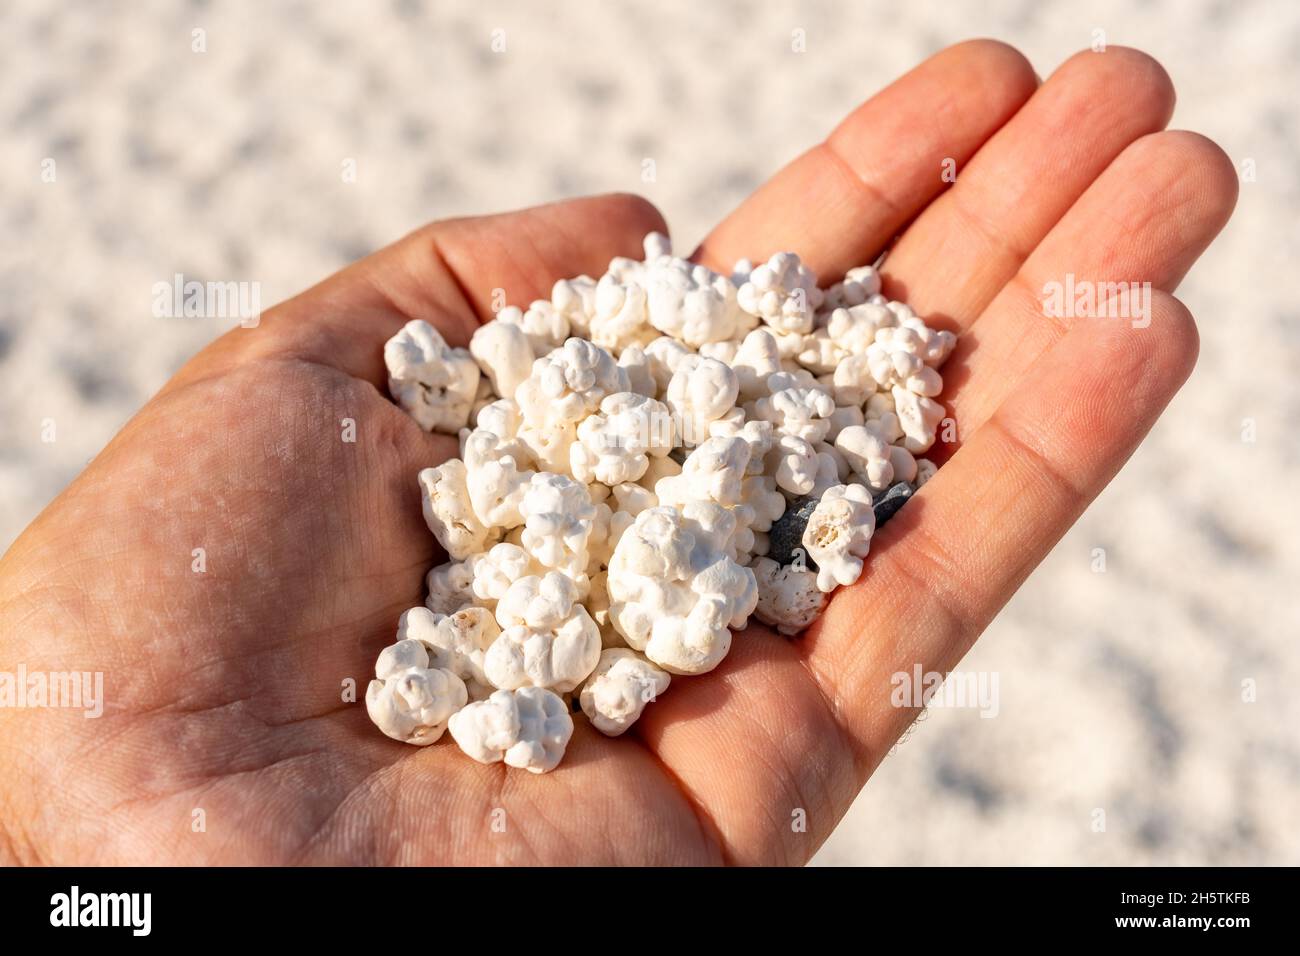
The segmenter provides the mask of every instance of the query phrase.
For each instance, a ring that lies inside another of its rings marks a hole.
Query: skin
[[[192,359],[24,533],[0,561],[0,670],[103,671],[107,704],[99,720],[64,709],[0,709],[0,862],[53,864],[492,863],[804,863],[820,845],[917,711],[890,706],[891,673],[951,670],[1019,585],[1123,464],[1193,368],[1198,346],[1193,319],[1171,291],[1229,218],[1238,191],[1234,166],[1217,146],[1193,133],[1163,131],[1174,107],[1171,80],[1153,59],[1122,47],[1074,56],[1043,83],[1014,48],[977,40],[942,51],[858,108],[825,140],[776,174],[718,226],[696,254],[714,268],[795,248],[823,278],[872,260],[901,232],[885,265],[886,291],[962,337],[943,374],[959,437],[936,454],[946,466],[874,540],[865,576],[836,594],[819,623],[796,641],[755,626],[736,637],[730,657],[707,678],[677,680],[624,739],[608,740],[580,720],[563,765],[545,777],[468,760],[450,739],[419,749],[383,738],[358,703],[341,703],[342,681],[354,678],[360,695],[403,610],[423,601],[423,574],[442,558],[422,521],[415,472],[455,453],[455,439],[425,434],[386,397],[382,344],[411,318],[428,320],[459,346],[490,313],[493,288],[520,304],[547,294],[556,277],[601,273],[612,255],[639,256],[642,235],[666,225],[647,201],[618,194],[427,226],[272,310],[255,329],[235,329]],[[1152,322],[1046,318],[1039,302],[1044,282],[1078,278],[1152,282]],[[356,443],[341,441],[342,418],[356,421]],[[956,160],[957,184],[940,176],[945,159]],[[191,570],[197,547],[206,549],[206,573]]]

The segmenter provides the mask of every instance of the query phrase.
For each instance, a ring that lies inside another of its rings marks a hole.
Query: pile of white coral
[[[751,614],[791,635],[814,621],[833,589],[857,581],[876,525],[872,503],[899,481],[915,488],[935,470],[919,455],[931,447],[943,413],[939,367],[954,346],[953,334],[928,328],[905,304],[885,299],[874,267],[858,267],[825,291],[794,253],[779,253],[757,268],[743,260],[729,277],[671,254],[667,238],[653,232],[645,240],[645,261],[615,258],[599,281],[585,276],[556,282],[549,300],[504,309],[474,334],[467,350],[449,347],[432,326],[413,320],[385,345],[391,395],[426,429],[460,435],[461,457],[419,473],[425,520],[451,560],[429,572],[427,604],[402,615],[395,644],[381,652],[366,698],[371,719],[388,735],[413,744],[432,744],[446,729],[471,758],[545,772],[558,765],[573,730],[573,700],[599,732],[624,733],[676,675],[699,675],[716,667]],[[811,508],[794,561],[782,564],[767,557],[771,527],[795,500]]]

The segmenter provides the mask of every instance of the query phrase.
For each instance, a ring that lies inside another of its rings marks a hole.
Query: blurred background
[[[770,173],[815,142],[864,97],[948,43],[984,34],[1018,45],[1044,77],[1103,30],[1106,44],[1140,46],[1165,64],[1180,93],[1173,124],[1217,139],[1244,174],[1237,215],[1178,291],[1200,321],[1203,348],[1197,371],[1140,451],[1020,592],[961,666],[1000,675],[1000,713],[987,720],[973,710],[933,710],[890,756],[815,862],[827,864],[1300,864],[1300,600],[1300,520],[1292,503],[1300,482],[1300,290],[1295,279],[1300,219],[1296,94],[1300,87],[1300,4],[1224,1],[942,3],[458,2],[5,2],[0,9],[0,546],[2,550],[186,359],[230,323],[152,316],[152,285],[172,278],[260,281],[264,309],[432,218],[500,210],[607,189],[640,191],[661,207],[683,251]],[[804,30],[806,52],[792,51],[793,31]],[[644,160],[654,160],[655,182],[642,181]]]

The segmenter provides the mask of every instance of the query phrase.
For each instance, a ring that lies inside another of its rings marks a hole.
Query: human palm
[[[408,319],[426,319],[458,345],[490,314],[494,288],[516,303],[546,295],[555,278],[601,272],[612,255],[637,255],[642,235],[665,225],[649,203],[625,195],[579,200],[502,216],[434,223],[215,342],[183,368],[0,559],[0,670],[104,672],[106,713],[93,721],[72,710],[0,709],[0,861],[60,863],[586,863],[805,862],[917,711],[890,705],[890,674],[950,669],[1041,558],[1124,462],[1190,371],[1197,353],[1194,322],[1169,292],[1226,221],[1236,198],[1235,171],[1215,145],[1193,134],[1162,132],[1174,102],[1168,78],[1150,58],[1122,49],[1077,55],[1041,86],[1024,58],[1004,45],[978,40],[945,50],[859,108],[827,139],[765,184],[711,234],[696,255],[715,268],[789,247],[826,279],[873,258],[899,234],[884,268],[886,291],[962,337],[945,370],[945,399],[960,431],[938,455],[951,461],[875,539],[863,579],[836,594],[820,621],[797,640],[751,626],[713,674],[677,681],[625,737],[610,741],[579,720],[563,764],[544,777],[467,760],[450,741],[415,749],[382,737],[345,690],[351,680],[361,698],[378,650],[392,641],[399,613],[421,602],[424,572],[443,558],[421,518],[415,473],[455,453],[455,439],[424,433],[385,396],[382,344]],[[1068,275],[1096,281],[1150,280],[1151,323],[1045,316],[1041,288]]]

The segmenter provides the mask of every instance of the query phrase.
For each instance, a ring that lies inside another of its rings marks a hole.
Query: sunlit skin
[[[1169,78],[1149,56],[1119,48],[1077,54],[1041,84],[1022,55],[999,42],[971,41],[941,52],[855,110],[826,140],[776,174],[709,234],[696,257],[716,267],[796,249],[825,281],[874,258],[900,234],[885,265],[886,292],[962,338],[942,373],[959,440],[941,446],[942,469],[874,540],[863,579],[837,593],[820,621],[796,641],[751,626],[713,674],[677,680],[624,738],[606,739],[580,719],[564,763],[546,776],[471,762],[449,738],[422,749],[385,739],[342,693],[349,677],[362,697],[378,651],[392,641],[399,613],[423,600],[423,574],[442,557],[421,517],[416,472],[455,453],[455,439],[424,433],[387,398],[381,345],[409,319],[425,319],[462,346],[501,287],[512,304],[546,296],[557,277],[601,273],[612,255],[638,256],[643,235],[666,224],[647,201],[622,194],[575,200],[511,214],[433,223],[264,314],[257,328],[233,330],[192,359],[30,526],[0,561],[0,670],[103,671],[107,703],[99,720],[65,709],[0,709],[0,863],[419,863],[804,863],[826,838],[916,712],[890,706],[891,673],[951,670],[1014,591],[1127,459],[1192,369],[1198,348],[1194,320],[1171,291],[1229,218],[1238,191],[1234,166],[1215,144],[1191,132],[1164,132],[1175,100]],[[1151,323],[1044,316],[1040,290],[1066,275],[1153,283]],[[356,442],[342,441],[344,418],[356,421]],[[193,571],[195,548],[205,549],[206,572]],[[945,160],[956,161],[957,183],[944,181]]]

